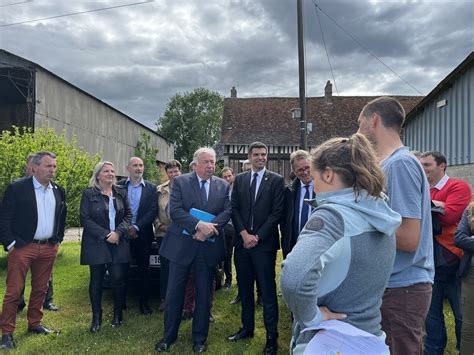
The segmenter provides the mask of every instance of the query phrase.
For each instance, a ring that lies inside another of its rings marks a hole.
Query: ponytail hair
[[[383,173],[377,161],[375,153],[370,142],[361,133],[357,133],[348,138],[333,138],[323,143],[314,150],[311,154],[312,167],[321,172],[330,167],[334,172],[338,174],[343,184],[354,189],[357,198],[361,190],[366,190],[369,195],[377,198],[380,197],[384,189],[384,178]]]

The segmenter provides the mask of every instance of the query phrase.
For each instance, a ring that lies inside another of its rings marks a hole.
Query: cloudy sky
[[[54,16],[140,2],[132,0],[103,1],[21,0],[0,0],[0,48],[33,61],[152,128],[163,113],[169,98],[175,94],[203,87],[229,97],[231,86],[237,87],[239,97],[274,96],[298,96],[298,69],[296,23],[296,0],[157,0],[131,6],[9,26],[5,25]],[[388,94],[411,95],[427,94],[474,49],[474,0],[381,1],[375,0],[304,0],[307,96],[323,96],[326,81],[332,78],[318,20],[318,12],[335,80],[334,95],[349,95],[369,95]],[[376,56],[412,86],[404,82],[377,60]],[[361,45],[349,37],[343,30],[355,38]],[[323,11],[316,12],[315,2]]]

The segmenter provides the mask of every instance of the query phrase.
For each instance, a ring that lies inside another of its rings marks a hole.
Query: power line
[[[394,74],[402,81],[413,89],[421,95],[424,95],[418,89],[406,80],[399,74],[388,65],[385,63],[378,57],[373,53],[366,47],[357,39],[347,31],[330,16],[316,3],[314,2],[315,7],[318,9],[324,14],[341,30],[350,38],[373,57]]]
[[[4,4],[0,5],[0,9],[2,7],[6,7],[22,4],[26,3],[30,3],[34,1],[32,0],[26,0],[28,1],[16,2],[17,3]]]
[[[313,1],[316,6],[315,9],[317,16],[321,33],[322,39],[326,53],[327,58],[331,73],[335,87],[337,94],[339,97],[339,93],[335,78],[332,66],[329,55],[325,40],[324,34],[320,18],[317,6],[315,2]]]
[[[7,27],[29,23],[54,19],[59,18],[72,16],[89,13],[102,11],[120,8],[133,6],[138,5],[142,5],[147,3],[154,2],[154,0],[148,0],[146,1],[133,3],[114,6],[95,9],[65,14],[47,17],[29,20],[19,22],[0,25],[0,28]]]

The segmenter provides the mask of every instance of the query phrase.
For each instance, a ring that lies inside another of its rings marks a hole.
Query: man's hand
[[[201,231],[197,230],[193,236],[193,239],[199,241],[203,242],[207,240],[206,234],[205,236]]]
[[[244,248],[249,249],[253,248],[254,247],[258,244],[258,237],[250,234],[245,230],[241,232],[241,235],[243,239],[244,244]]]
[[[159,231],[163,232],[167,232],[168,226],[165,224],[161,224],[158,228]]]
[[[196,230],[200,232],[206,236],[217,235],[219,234],[217,229],[216,228],[217,224],[213,223],[203,222],[204,221],[199,221],[196,227]]]
[[[323,321],[328,320],[339,320],[347,318],[347,315],[342,313],[334,313],[327,308],[328,307],[321,306],[319,309],[322,315],[322,319]]]
[[[136,229],[132,226],[129,226],[128,229],[128,234],[131,239],[135,239],[138,238],[138,234]]]
[[[114,231],[112,231],[107,235],[106,240],[108,243],[115,244],[119,245],[120,238],[118,234]]]

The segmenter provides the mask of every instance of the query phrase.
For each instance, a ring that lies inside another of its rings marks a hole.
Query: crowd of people
[[[358,117],[359,130],[353,136],[329,139],[311,152],[299,150],[290,155],[293,180],[286,185],[282,176],[267,169],[268,147],[260,141],[248,145],[248,158],[239,174],[225,166],[216,177],[216,152],[211,148],[201,147],[194,153],[190,173],[183,173],[180,162],[172,160],[164,164],[168,181],[158,186],[143,179],[144,163],[139,157],[130,158],[127,167],[129,177],[117,182],[113,162],[103,161],[95,166],[88,188],[82,194],[79,216],[83,230],[81,245],[81,264],[90,266],[89,292],[92,316],[89,332],[99,332],[102,325],[102,294],[105,272],[109,274],[113,295],[113,314],[111,325],[117,328],[123,321],[128,270],[132,254],[137,263],[139,306],[142,315],[151,314],[150,300],[149,258],[154,237],[160,244],[160,311],[164,311],[163,335],[154,348],[158,352],[166,352],[177,340],[181,320],[192,319],[193,352],[206,352],[214,293],[216,266],[223,262],[225,278],[223,288],[230,289],[233,281],[232,260],[235,266],[238,294],[231,303],[241,305],[240,327],[229,331],[228,341],[233,342],[254,337],[256,304],[262,306],[266,338],[263,354],[276,354],[278,349],[278,296],[276,280],[277,253],[281,246],[283,257],[280,285],[281,294],[293,317],[291,354],[303,354],[323,321],[334,320],[345,322],[377,338],[391,354],[443,354],[447,343],[443,304],[447,297],[455,319],[456,348],[463,354],[474,353],[474,213],[470,184],[446,175],[447,161],[441,152],[431,151],[417,154],[402,144],[400,135],[405,116],[404,108],[394,98],[382,97],[368,103]],[[7,284],[0,320],[2,335],[1,349],[13,349],[16,314],[21,309],[26,273],[31,272],[32,287],[27,310],[28,331],[37,334],[59,333],[41,324],[43,309],[58,310],[52,301],[52,267],[64,233],[67,207],[64,189],[55,183],[56,156],[48,151],[29,155],[26,176],[11,183],[5,191],[0,212],[0,240],[8,254]]]

